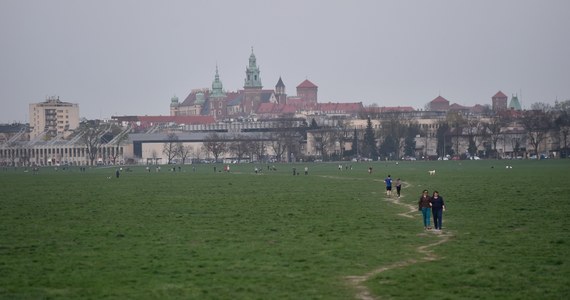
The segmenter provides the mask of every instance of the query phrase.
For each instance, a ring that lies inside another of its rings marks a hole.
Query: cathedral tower
[[[261,101],[261,97],[262,85],[260,76],[260,72],[259,68],[256,63],[256,58],[253,52],[253,46],[252,51],[249,60],[249,64],[246,68],[246,76],[244,86],[244,98],[243,113],[250,114],[255,112]]]
[[[224,118],[227,114],[225,99],[226,99],[226,95],[223,89],[223,85],[219,78],[218,67],[216,64],[216,69],[215,78],[212,84],[212,92],[209,97],[210,107],[209,106],[210,111],[210,115],[214,116],[215,120],[220,120]]]

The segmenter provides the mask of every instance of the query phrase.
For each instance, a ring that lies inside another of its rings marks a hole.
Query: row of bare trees
[[[529,152],[538,155],[540,146],[548,140],[550,145],[548,150],[560,151],[568,154],[568,137],[570,133],[570,100],[558,102],[553,106],[543,103],[532,104],[531,109],[514,114],[508,112],[500,113],[483,118],[471,115],[466,115],[454,112],[448,114],[446,120],[438,124],[438,155],[459,155],[459,148],[460,140],[467,139],[468,144],[467,151],[470,155],[476,155],[478,150],[484,148],[487,155],[498,157],[498,143],[509,144],[516,155],[528,145],[532,148]]]
[[[250,135],[240,134],[228,135],[230,134],[211,133],[206,136],[203,145],[200,149],[195,149],[190,146],[184,146],[176,134],[172,133],[168,135],[166,142],[163,145],[163,153],[167,158],[169,164],[176,158],[180,158],[182,165],[191,154],[195,158],[200,159],[201,154],[204,153],[209,157],[213,157],[214,161],[218,161],[224,156],[230,156],[238,162],[246,160],[266,161],[269,158],[267,154],[269,149],[274,154],[277,161],[281,161],[290,158],[285,155],[288,153],[292,156],[298,155],[300,150],[298,146],[299,142],[298,136],[292,130],[284,130],[280,132],[261,133]]]

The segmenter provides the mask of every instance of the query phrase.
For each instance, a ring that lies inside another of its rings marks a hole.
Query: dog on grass
[[[430,176],[433,175],[437,174],[436,173],[436,170],[435,169],[433,170],[429,170],[428,172]]]

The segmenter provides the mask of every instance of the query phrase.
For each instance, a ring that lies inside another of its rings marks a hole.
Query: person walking
[[[431,198],[428,193],[428,190],[423,190],[423,191],[418,203],[419,209],[422,212],[424,227],[425,230],[429,230],[431,229],[430,222],[430,212],[432,204],[431,202]]]
[[[445,212],[445,205],[443,197],[439,195],[438,191],[434,191],[431,200],[432,211],[434,223],[435,230],[441,230],[442,228],[442,214],[444,210]]]
[[[398,178],[395,183],[396,185],[397,197],[400,198],[401,194],[401,180],[402,179]]]
[[[384,180],[386,185],[386,194],[387,196],[391,196],[392,186],[392,180],[390,175],[388,175],[388,177]]]

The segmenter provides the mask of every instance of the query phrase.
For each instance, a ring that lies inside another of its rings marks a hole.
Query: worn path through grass
[[[353,276],[346,276],[345,279],[356,291],[355,298],[363,300],[374,300],[376,298],[365,284],[369,280],[380,273],[394,269],[407,267],[417,263],[433,261],[442,258],[433,253],[433,248],[439,245],[447,242],[454,236],[453,232],[446,230],[444,234],[440,231],[430,231],[432,230],[417,234],[423,236],[434,235],[439,239],[434,242],[425,245],[417,246],[416,251],[423,256],[421,259],[416,259],[412,258],[404,259],[385,265],[380,266],[369,272],[363,275]],[[394,196],[388,197],[384,197],[384,200],[396,205],[402,206],[409,210],[403,213],[398,213],[398,216],[409,218],[415,218],[417,215],[417,206],[407,203],[401,202],[399,197]],[[346,180],[346,178],[335,176],[322,176],[327,178],[339,180]],[[409,188],[413,185],[407,182],[402,182],[403,188]],[[373,181],[381,183],[382,180],[375,179]],[[406,197],[405,195],[400,198]]]

